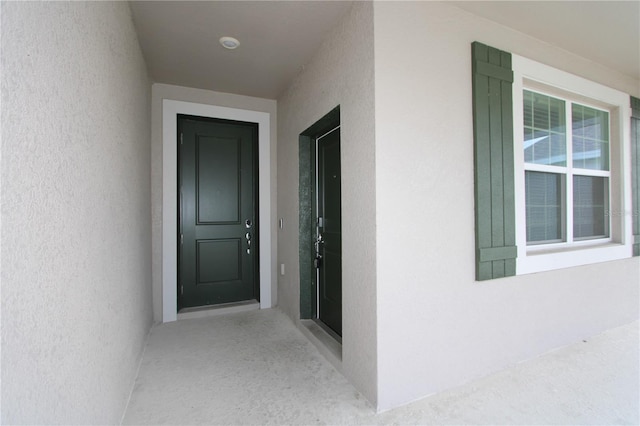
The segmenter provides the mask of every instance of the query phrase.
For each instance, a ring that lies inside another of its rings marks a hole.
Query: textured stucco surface
[[[164,99],[269,113],[270,117],[271,161],[271,211],[272,223],[270,223],[272,235],[276,235],[277,220],[275,220],[277,212],[276,197],[276,164],[277,104],[275,100],[244,96],[165,84],[156,83],[152,85],[151,129],[152,139],[151,154],[152,162],[151,169],[152,183],[152,265],[153,287],[153,302],[154,322],[162,322],[162,269],[163,255],[162,240],[163,176],[162,103]],[[272,282],[276,282],[276,240],[271,241],[272,257]],[[271,298],[274,307],[277,303],[277,289],[274,285]]]
[[[1,246],[2,252],[2,423],[61,424],[118,424],[124,411],[151,321],[150,146],[150,83],[126,2],[2,3],[2,168]]]
[[[639,82],[566,52],[441,2],[381,2],[374,5],[375,27],[377,263],[379,408],[386,409],[465,382],[510,364],[639,318],[640,258],[636,258],[482,282],[474,282],[474,226],[473,155],[470,44],[476,40],[625,91],[637,90]],[[391,34],[403,34],[402,49]]]
[[[331,366],[278,309],[271,309],[157,325],[152,330],[130,404],[124,418],[123,424],[310,425],[314,424],[413,425],[500,425],[590,425],[639,424],[638,323],[623,326],[519,364],[500,372],[407,405],[378,414],[349,382]]]
[[[339,104],[341,115],[342,218],[343,288],[343,372],[373,404],[376,399],[376,364],[375,187],[374,129],[373,8],[372,3],[362,2],[354,5],[350,12],[332,31],[312,60],[308,63],[278,100],[278,215],[284,219],[284,229],[278,231],[278,264],[285,264],[286,275],[278,277],[279,307],[296,322],[300,318],[299,247],[298,239],[299,225],[298,136]]]

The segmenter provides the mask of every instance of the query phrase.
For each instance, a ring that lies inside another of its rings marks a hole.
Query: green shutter
[[[474,155],[475,177],[475,222],[476,244],[476,280],[484,280],[515,275],[516,246],[515,241],[515,213],[512,96],[513,73],[511,66],[511,54],[474,41],[472,45]]]
[[[632,110],[631,125],[631,147],[632,155],[631,159],[632,183],[632,213],[633,247],[633,256],[640,256],[640,99],[631,97],[631,106]]]

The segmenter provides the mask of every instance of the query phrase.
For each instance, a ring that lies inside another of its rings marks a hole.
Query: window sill
[[[599,241],[586,242],[569,245],[565,244],[557,244],[546,247],[542,245],[527,246],[526,253],[527,256],[532,256],[570,252],[577,252],[587,250],[600,249],[610,247],[618,247],[623,244],[613,242],[610,240]]]
[[[526,255],[517,258],[516,273],[518,275],[547,271],[591,264],[617,260],[631,257],[632,252],[629,244],[622,244],[608,241],[607,242],[584,245],[577,245],[569,247],[558,247],[546,249],[526,249],[522,250]]]

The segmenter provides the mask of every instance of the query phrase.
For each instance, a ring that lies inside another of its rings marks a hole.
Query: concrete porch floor
[[[568,346],[451,390],[427,397],[411,404],[378,414],[344,377],[330,365],[282,312],[272,309],[181,321],[159,325],[152,329],[123,424],[474,424],[639,424],[639,353],[638,322],[611,330],[582,342]]]

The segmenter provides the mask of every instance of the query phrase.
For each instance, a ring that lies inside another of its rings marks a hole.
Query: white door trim
[[[162,322],[169,322],[177,320],[177,142],[177,114],[183,114],[258,123],[259,151],[259,212],[260,280],[260,309],[272,308],[271,253],[271,230],[270,145],[270,113],[268,113],[164,99],[162,109],[163,166],[162,241]]]

